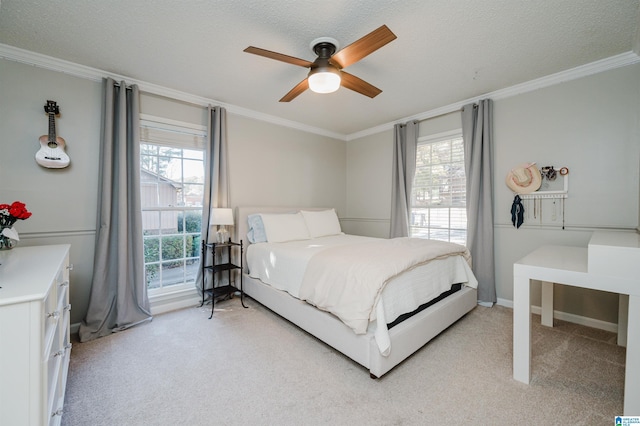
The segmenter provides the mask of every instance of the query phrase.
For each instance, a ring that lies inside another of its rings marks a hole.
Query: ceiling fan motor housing
[[[335,69],[336,73],[340,68],[336,65],[330,62],[331,56],[336,52],[337,48],[332,39],[328,40],[323,40],[318,43],[317,39],[313,48],[314,53],[318,56],[310,67],[312,72],[318,68],[324,72],[334,72]]]
[[[339,44],[337,40],[333,38],[329,37],[321,37],[315,39],[309,44],[311,51],[317,55],[321,54],[317,51],[317,47],[329,45],[333,46],[333,50],[328,56],[333,55],[339,48]]]

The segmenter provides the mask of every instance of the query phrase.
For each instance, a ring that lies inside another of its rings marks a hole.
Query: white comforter
[[[321,252],[312,257],[308,264],[299,293],[299,298],[305,300],[319,308],[330,312],[337,316],[357,334],[366,334],[369,321],[375,317],[374,308],[386,284],[395,277],[427,262],[452,256],[462,256],[470,263],[470,254],[465,247],[452,243],[414,238],[396,238],[333,248]]]

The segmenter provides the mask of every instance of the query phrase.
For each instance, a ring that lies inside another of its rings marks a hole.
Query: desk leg
[[[640,296],[637,296],[629,295],[626,359],[625,376],[624,403],[624,416],[636,416],[640,415],[640,361],[640,329]]]
[[[617,345],[621,346],[626,347],[627,343],[628,316],[629,296],[624,294],[620,294],[619,297],[618,325]]]
[[[513,330],[513,375],[515,380],[528,384],[530,380],[531,340],[531,322],[530,281],[528,277],[524,276],[519,276],[514,274],[514,296],[513,315],[514,319]]]
[[[543,326],[553,327],[553,320],[554,306],[553,299],[554,283],[545,281],[542,281],[542,287],[541,310],[541,322]]]

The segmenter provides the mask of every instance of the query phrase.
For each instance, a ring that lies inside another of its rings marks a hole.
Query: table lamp
[[[216,239],[217,243],[223,243],[228,241],[229,237],[229,233],[226,228],[227,225],[234,225],[233,213],[231,208],[212,208],[211,210],[210,225],[217,225],[218,229],[216,233]]]

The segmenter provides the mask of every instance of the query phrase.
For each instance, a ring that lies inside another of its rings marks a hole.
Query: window
[[[204,187],[204,135],[202,130],[189,127],[178,126],[161,121],[141,120],[140,160],[141,172],[140,182],[143,229],[145,269],[145,278],[151,295],[193,287],[199,263],[202,210]]]
[[[411,237],[417,237],[448,241],[460,244],[466,245],[466,229],[467,225],[466,210],[466,181],[464,165],[464,152],[463,141],[460,130],[427,138],[421,138],[418,142],[416,157],[416,168],[413,185],[411,203],[410,232]]]

